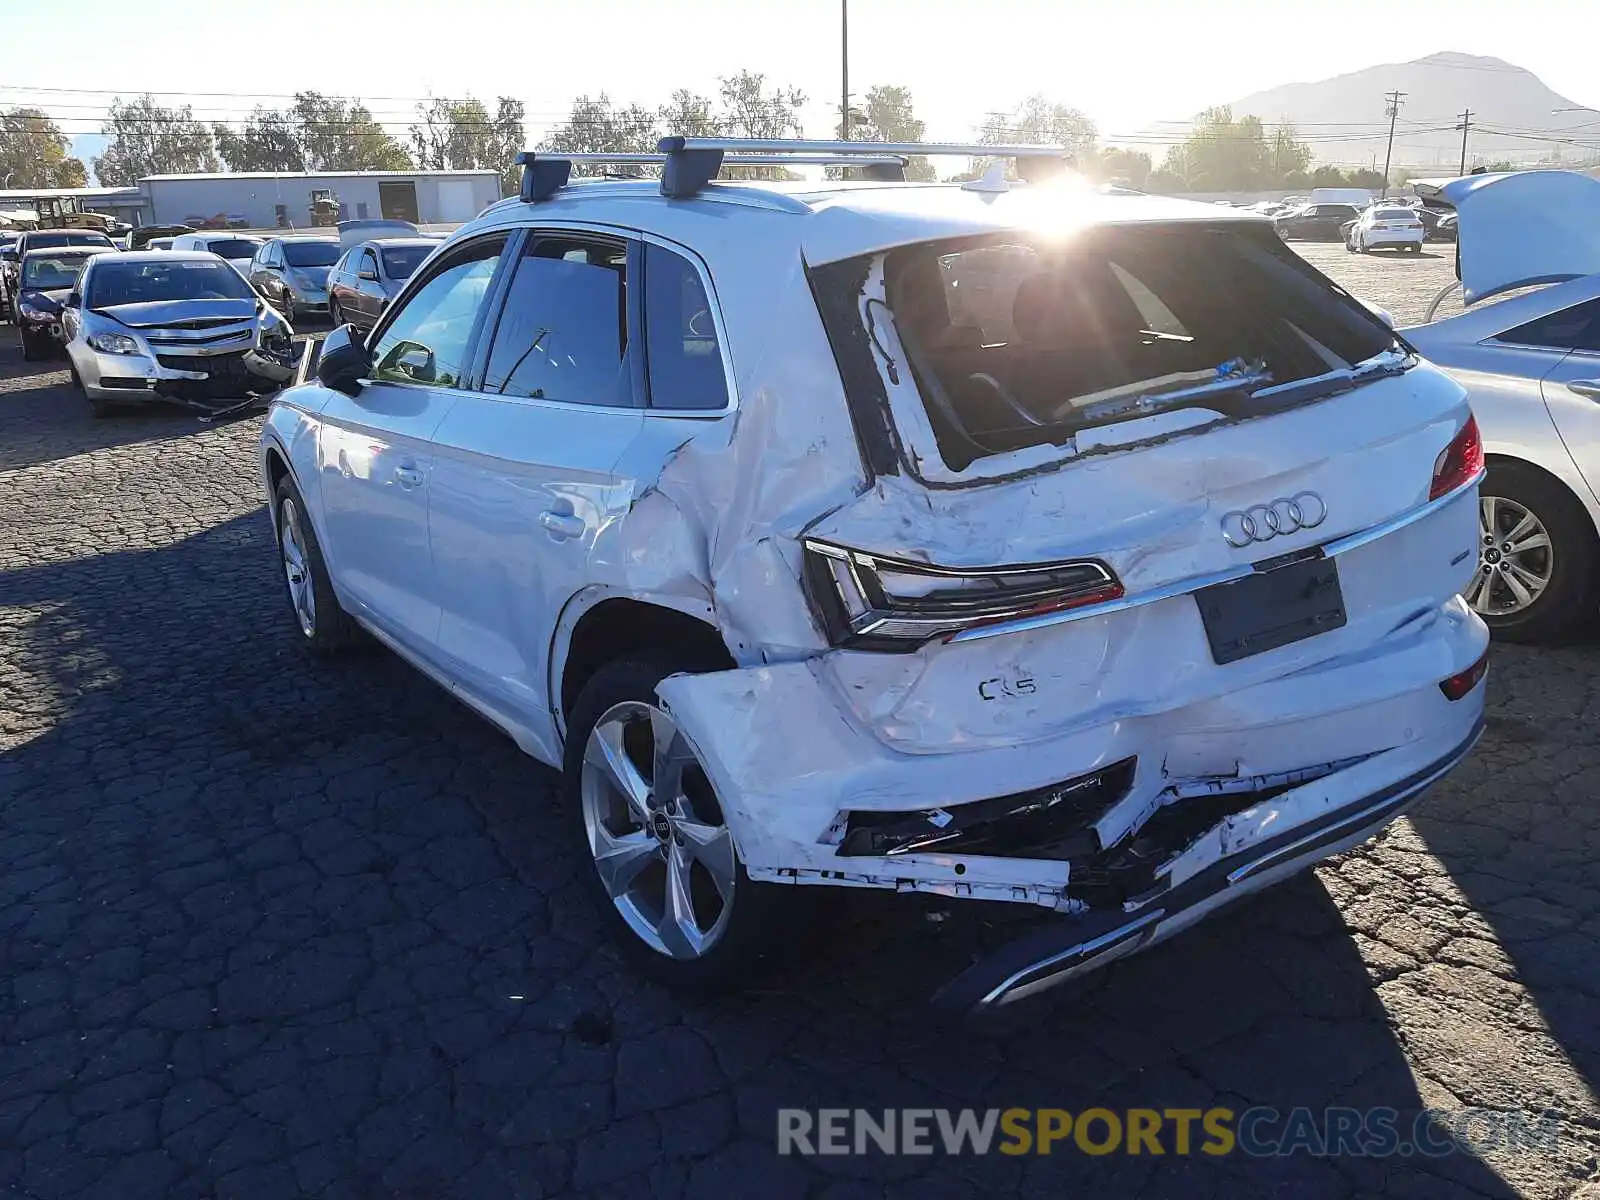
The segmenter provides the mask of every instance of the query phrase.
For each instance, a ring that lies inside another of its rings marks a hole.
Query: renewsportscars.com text
[[[783,1155],[844,1155],[873,1153],[919,1155],[1050,1154],[1055,1151],[1096,1155],[1222,1155],[1339,1157],[1442,1156],[1463,1149],[1478,1153],[1491,1150],[1555,1152],[1560,1123],[1557,1116],[1481,1108],[1429,1109],[1404,1117],[1396,1108],[1252,1108],[1239,1112],[1228,1108],[1034,1109],[780,1109],[777,1114],[777,1149]]]

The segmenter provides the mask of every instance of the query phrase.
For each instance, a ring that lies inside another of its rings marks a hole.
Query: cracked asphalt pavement
[[[253,463],[258,417],[210,427],[183,413],[153,412],[94,422],[56,364],[23,364],[10,329],[0,330],[0,1196],[11,1197],[628,1197],[969,1197],[1009,1192],[1130,1197],[1600,1195],[1600,831],[1599,644],[1492,652],[1489,732],[1470,761],[1385,836],[1013,1020],[972,1031],[937,1026],[923,1007],[930,990],[1003,930],[1002,913],[882,897],[816,897],[800,951],[741,998],[687,1001],[630,977],[605,943],[578,887],[583,861],[552,819],[552,775],[381,648],[329,667],[311,664],[296,646]],[[1426,1159],[1089,1156],[1061,1147],[1048,1157],[777,1157],[778,1107],[1092,1107],[1469,1107],[1557,1114],[1559,1143],[1545,1152],[1496,1148]],[[1449,276],[1449,257],[1355,259],[1336,247],[1306,247],[1307,257],[1408,321]]]

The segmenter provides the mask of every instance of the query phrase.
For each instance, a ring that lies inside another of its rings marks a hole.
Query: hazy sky
[[[60,6],[11,0],[0,31],[9,64],[0,104],[41,103],[74,135],[96,131],[111,93],[171,92],[168,103],[188,101],[207,119],[238,119],[254,105],[302,89],[358,95],[402,138],[416,97],[509,94],[526,101],[530,137],[561,118],[574,94],[606,92],[616,101],[655,104],[677,85],[714,92],[717,75],[748,67],[809,94],[808,133],[826,137],[837,109],[840,86],[840,2],[582,0],[572,4],[396,0],[272,0],[265,4],[148,0],[134,10],[123,0],[74,0],[71,22],[87,36],[64,36]],[[1370,5],[1366,19],[1394,26],[1396,39],[1348,37],[1357,6],[1250,0],[1072,4],[1014,0],[850,0],[852,92],[883,82],[909,85],[931,138],[968,139],[986,112],[1008,109],[1032,91],[1081,108],[1096,120],[1106,141],[1281,82],[1313,79],[1444,50],[1497,56],[1529,69],[1576,102],[1600,106],[1600,77],[1595,70],[1595,0],[1448,0],[1441,4]],[[33,92],[44,88],[98,90],[93,93]]]

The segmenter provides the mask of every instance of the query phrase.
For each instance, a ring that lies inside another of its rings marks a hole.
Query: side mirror
[[[367,281],[378,282],[377,272],[370,268],[362,268],[358,274],[358,278],[363,281]]]
[[[432,351],[424,346],[409,343],[401,352],[395,362],[395,367],[399,372],[415,382],[429,384],[436,382],[436,372],[435,357]]]
[[[81,308],[82,302],[81,294],[75,290],[66,297],[63,307],[74,309]]]
[[[349,325],[343,325],[329,334],[324,341],[316,369],[317,378],[323,385],[352,397],[359,393],[362,381],[372,371],[370,354],[354,328]]]

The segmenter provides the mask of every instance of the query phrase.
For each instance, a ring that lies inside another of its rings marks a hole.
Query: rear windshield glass
[[[177,300],[214,299],[250,299],[254,294],[236,269],[219,262],[176,258],[171,261],[132,263],[110,261],[100,262],[91,278],[91,294],[85,299],[90,308],[106,308],[124,304]]]
[[[227,259],[251,259],[260,247],[260,242],[248,239],[229,239],[209,242],[207,248],[213,253]]]
[[[112,246],[110,240],[102,234],[79,232],[34,232],[29,234],[26,243],[29,249],[74,245]]]
[[[890,252],[883,263],[886,301],[946,461],[958,471],[977,457],[1044,443],[1065,443],[1078,430],[1140,417],[1171,407],[1204,407],[1246,416],[1254,392],[1348,368],[1394,345],[1393,333],[1342,295],[1275,237],[1237,228],[1175,225],[1100,229],[1063,245],[1020,237],[912,246]],[[882,323],[881,305],[868,301],[867,324]],[[869,343],[883,347],[882,335],[869,331]]]
[[[399,280],[407,278],[432,251],[432,246],[404,246],[402,247],[382,247],[381,251],[385,272],[390,279]]]
[[[1374,220],[1385,221],[1412,221],[1417,219],[1414,210],[1407,208],[1385,208],[1376,210],[1373,214]]]
[[[330,242],[283,242],[283,249],[287,265],[294,267],[310,267],[331,266],[340,258],[341,251],[338,243]]]
[[[23,289],[44,291],[71,288],[76,282],[90,256],[81,254],[52,256],[35,256],[30,254],[24,264],[21,285]]]

